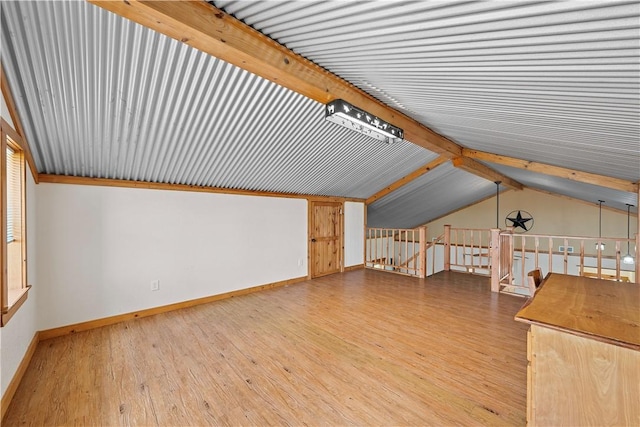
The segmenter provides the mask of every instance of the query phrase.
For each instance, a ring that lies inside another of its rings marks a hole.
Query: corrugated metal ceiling
[[[217,0],[214,4],[392,106],[466,147],[636,181],[640,180],[640,53],[640,5],[637,1],[495,2],[350,2],[337,4],[330,2],[296,2],[272,3]]]
[[[604,200],[607,207],[612,207],[621,210],[626,211],[627,208],[626,203],[636,206],[631,209],[632,212],[637,212],[637,196],[632,193],[609,189],[589,184],[573,181],[566,179],[537,173],[526,170],[513,168],[508,166],[486,163],[488,165],[499,171],[512,177],[526,186],[548,192],[562,194],[577,199],[598,204],[598,200]]]
[[[433,159],[435,154],[407,142],[387,145],[324,121],[323,105],[85,2],[2,2],[3,56],[11,86],[24,89],[17,101],[23,117],[38,169],[42,173],[212,186],[224,188],[365,198]]]
[[[434,219],[495,194],[496,187],[493,182],[477,178],[476,176],[454,167],[450,162],[441,165],[430,172],[369,205],[367,213],[367,222],[370,227],[388,227],[391,223],[394,227],[405,228],[412,228],[425,223],[424,218]],[[488,223],[487,228],[493,225]]]
[[[2,60],[40,172],[271,191],[366,198],[436,157],[433,153],[406,142],[389,146],[323,121],[322,105],[85,2],[18,2],[2,0]],[[379,99],[466,147],[631,180],[640,181],[640,5],[637,1],[495,2],[213,1],[216,5]],[[419,224],[492,194],[494,184],[446,164],[371,205],[368,217],[370,224],[401,227]],[[535,187],[577,198],[589,197],[583,184],[492,165],[497,169]],[[637,194],[608,196],[612,190],[598,189],[606,194],[598,198],[637,203]]]
[[[465,147],[635,181],[640,181],[640,2],[505,2],[350,2],[338,8],[332,2],[286,2],[268,7],[263,3],[218,0],[213,3],[276,40]],[[425,213],[422,196],[454,209],[456,197],[471,202],[473,195],[436,190],[434,186],[425,194],[417,186],[436,179],[433,172],[387,197],[384,213],[379,203],[370,207],[368,219],[381,226],[384,221],[408,223],[399,220],[408,212],[424,211],[424,218],[434,218],[435,212]],[[597,193],[623,210],[625,202],[638,205],[637,195],[491,165],[511,177],[533,187],[585,200]]]

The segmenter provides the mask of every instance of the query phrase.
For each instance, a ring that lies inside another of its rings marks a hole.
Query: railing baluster
[[[374,264],[374,266],[381,263],[381,254],[382,250],[381,246],[382,238],[381,233],[381,229],[377,228],[375,229],[374,230],[374,254],[372,260]]]
[[[415,230],[412,234],[412,256],[414,256],[416,252],[416,237]],[[418,262],[419,261],[414,258],[413,263],[414,269],[421,268],[422,268],[418,263]],[[422,242],[419,237],[418,250],[419,251],[421,250],[420,246],[424,244],[426,242]],[[427,273],[426,268],[426,257],[425,260],[424,272],[426,278]],[[426,234],[423,239],[426,240]],[[422,263],[422,259],[418,260]]]
[[[366,255],[369,262],[371,261],[373,257],[372,248],[371,229],[367,228],[367,239],[368,251]]]
[[[405,269],[406,273],[410,273],[409,266],[409,256],[408,247],[409,231],[404,231],[404,237],[400,242],[400,247],[402,251],[404,245],[404,259],[401,264],[406,266],[407,268]]]
[[[526,277],[526,245],[526,239],[525,235],[521,235],[521,257],[522,265],[521,263],[522,277],[521,286],[524,286],[526,282],[527,278]]]
[[[374,245],[375,254],[373,258],[374,264],[375,266],[375,260],[378,259],[378,230],[376,229],[374,229],[374,239],[375,247]]]
[[[483,237],[485,232],[482,230],[478,232],[478,252],[479,250],[478,257],[478,266],[482,269],[484,256],[483,251]]]
[[[462,252],[461,250],[462,258],[462,265],[466,265],[466,234],[467,236],[466,230],[462,230]]]
[[[426,236],[416,241],[420,229],[400,229],[366,228],[365,235],[367,240],[365,248],[365,266],[371,268],[380,268],[402,274],[417,275],[423,274],[427,276],[436,272],[435,266],[438,259],[437,244],[443,242],[445,269],[477,273],[487,269],[492,278],[492,287],[495,277],[499,286],[506,284],[514,285],[513,281],[515,269],[513,262],[515,255],[520,255],[522,262],[521,278],[523,283],[514,286],[523,286],[530,266],[540,267],[542,257],[546,255],[548,259],[548,274],[554,271],[554,255],[562,255],[563,268],[556,270],[575,275],[569,267],[570,257],[578,255],[569,250],[569,243],[576,241],[573,245],[580,247],[578,275],[617,280],[632,280],[639,281],[634,271],[622,263],[621,250],[627,239],[566,236],[534,235],[523,235],[516,241],[513,232],[501,232],[497,229],[495,255],[493,256],[493,240],[492,230],[482,229],[465,229],[446,226],[443,234],[432,242],[427,242]],[[598,245],[605,242],[612,245],[606,248],[615,248],[615,255],[608,249],[609,256]],[[433,251],[431,257],[418,258],[421,250],[427,251],[430,247]],[[543,237],[547,240],[549,246],[546,250],[540,246]],[[554,252],[556,242],[563,245],[563,251]],[[527,263],[527,253],[533,253],[534,263]],[[615,260],[615,268],[605,264],[606,260]],[[487,251],[484,253],[485,232],[487,236]],[[587,249],[588,244],[595,248],[595,253]],[[527,247],[530,238],[534,248]],[[589,262],[596,262],[597,266],[588,266]],[[637,238],[628,240],[633,243]],[[521,246],[516,248],[518,242]]]
[[[472,269],[472,271],[474,271],[473,266],[474,268],[474,230],[471,230],[470,233],[470,250],[471,262],[470,262]]]

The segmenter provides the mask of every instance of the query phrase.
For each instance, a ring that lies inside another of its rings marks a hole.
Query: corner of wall
[[[36,228],[35,214],[36,210],[35,183],[31,174],[27,174],[27,280],[32,287],[29,291],[27,299],[8,323],[0,329],[0,370],[1,374],[0,381],[0,389],[2,396],[2,407],[5,411],[6,398],[10,400],[14,391],[12,385],[19,381],[35,347],[34,340],[36,344],[39,324],[38,294],[39,290],[37,285],[36,264]]]

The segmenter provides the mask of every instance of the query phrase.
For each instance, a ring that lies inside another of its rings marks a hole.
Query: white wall
[[[27,263],[27,269],[28,283],[32,285],[26,301],[4,327],[0,328],[0,376],[1,392],[3,396],[7,388],[24,356],[29,345],[38,329],[38,297],[41,290],[37,279],[36,260],[36,238],[37,234],[35,216],[36,211],[35,184],[30,172],[27,172]]]
[[[0,329],[1,390],[4,394],[37,330],[42,330],[294,278],[307,276],[307,200],[294,199],[105,187],[47,184],[36,185],[28,173],[27,192],[28,260],[28,280],[33,286],[25,303],[5,327]],[[345,207],[345,267],[364,263],[364,203],[346,202]],[[160,291],[150,291],[152,280],[160,280]]]
[[[344,207],[344,226],[345,230],[344,234],[345,258],[345,267],[364,264],[364,223],[365,207],[364,203],[354,202],[345,202]]]
[[[501,228],[505,228],[505,217],[515,210],[524,210],[530,213],[534,218],[534,225],[532,231],[526,234],[537,234],[598,237],[599,228],[599,211],[597,203],[588,203],[528,189],[520,191],[511,190],[500,194],[500,204],[499,223]],[[496,198],[493,197],[427,224],[428,240],[443,233],[445,223],[460,228],[494,228],[496,224]],[[627,213],[603,209],[602,214],[602,237],[627,237]],[[631,236],[638,232],[637,225],[638,221],[636,215],[632,213],[630,224],[630,232]]]
[[[37,189],[38,251],[38,272],[42,303],[40,329],[47,329],[294,278],[307,276],[307,200],[294,199],[107,187],[49,184],[40,184]],[[152,280],[160,280],[160,290],[151,292],[150,285]]]

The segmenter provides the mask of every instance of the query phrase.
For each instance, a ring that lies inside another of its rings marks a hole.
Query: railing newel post
[[[499,292],[500,286],[501,265],[500,264],[501,255],[500,240],[500,229],[490,229],[491,235],[490,258],[491,266],[491,292]]]
[[[444,225],[444,271],[450,271],[451,259],[450,261],[451,256],[450,252],[451,236],[451,225]]]
[[[419,229],[419,277],[423,279],[426,277],[426,234],[426,226],[420,226]],[[414,252],[415,250],[415,244],[414,246]]]

